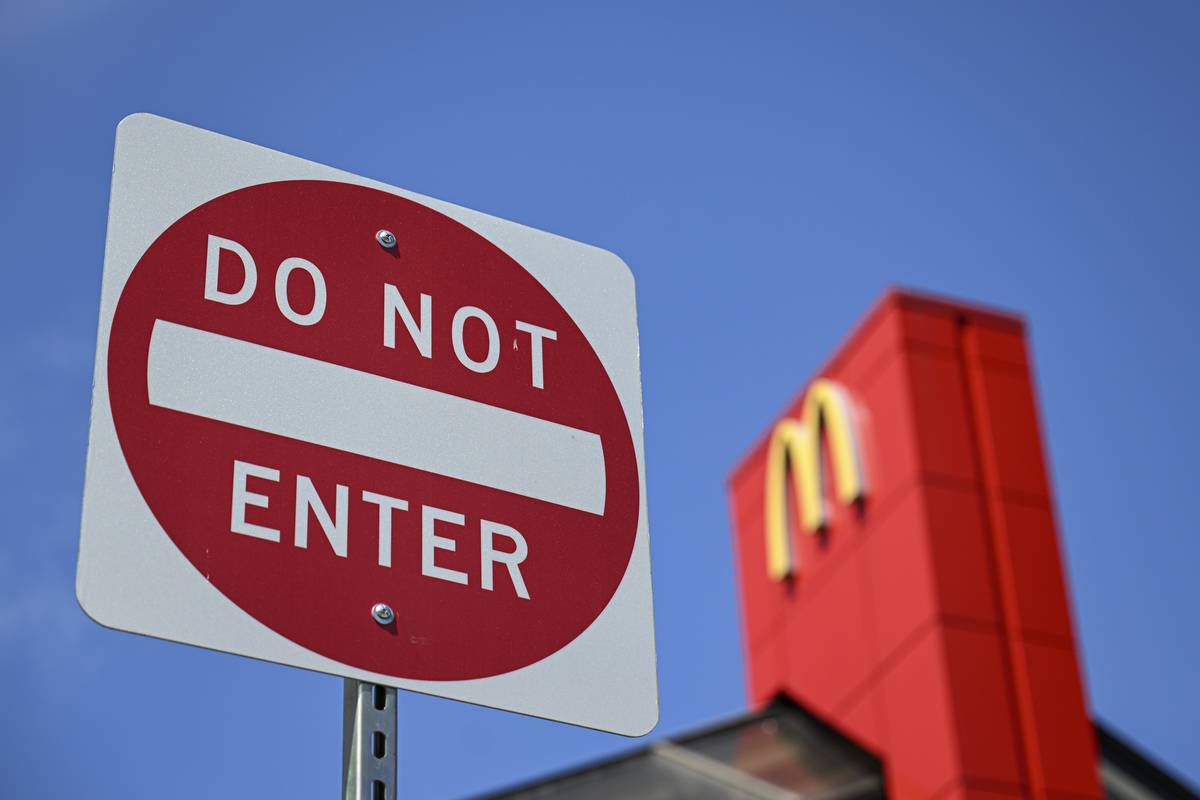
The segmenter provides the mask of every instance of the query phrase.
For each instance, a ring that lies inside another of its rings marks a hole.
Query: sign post
[[[361,776],[367,728],[394,739],[394,728],[362,700],[373,686],[406,689],[629,735],[643,735],[656,724],[657,706],[637,325],[632,274],[620,259],[606,251],[162,118],[139,113],[118,127],[103,283],[77,586],[82,609],[110,627],[338,675],[357,685],[346,773]]]
[[[343,695],[343,743],[342,774],[343,800],[395,800],[397,796],[397,722],[396,691],[392,688],[344,678]]]

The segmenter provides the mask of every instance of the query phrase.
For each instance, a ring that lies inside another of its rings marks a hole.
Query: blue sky
[[[905,284],[1009,307],[1028,314],[1078,627],[1095,713],[1198,782],[1195,719],[1200,718],[1196,488],[1198,327],[1200,172],[1200,8],[1191,3],[651,4],[439,4],[151,3],[138,0],[4,0],[0,5],[0,227],[6,287],[0,299],[0,629],[0,794],[12,797],[333,797],[340,778],[340,680],[101,629],[80,613],[72,593],[112,142],[116,121],[132,111],[151,111],[609,248],[629,262],[638,279],[662,715],[659,736],[743,709],[743,678],[723,480],[731,465],[888,284]],[[401,703],[401,782],[409,797],[456,797],[632,747],[631,740],[410,694]]]

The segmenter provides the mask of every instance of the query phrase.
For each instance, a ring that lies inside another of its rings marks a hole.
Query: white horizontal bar
[[[516,412],[343,366],[157,319],[151,336],[147,373],[150,404],[418,469],[595,514],[603,514],[605,502],[605,472],[602,446],[599,435]]]

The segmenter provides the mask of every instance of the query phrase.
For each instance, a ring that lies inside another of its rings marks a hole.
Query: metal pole
[[[395,689],[345,678],[344,682],[343,765],[343,800],[396,800],[397,756],[397,717]]]

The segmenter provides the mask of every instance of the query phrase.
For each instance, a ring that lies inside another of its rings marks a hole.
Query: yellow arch
[[[822,441],[827,439],[834,478],[837,500],[847,505],[865,497],[866,484],[851,406],[846,392],[836,383],[827,379],[818,379],[809,388],[802,406],[801,422],[787,417],[776,425],[768,445],[765,494],[765,527],[768,573],[773,580],[780,580],[794,573],[796,566],[788,535],[787,506],[787,476],[791,473],[794,495],[799,500],[801,525],[806,532],[815,533],[828,523],[821,464]]]

